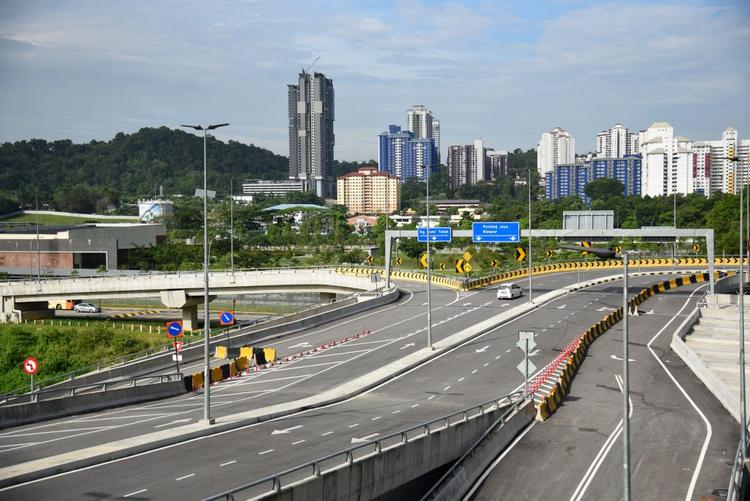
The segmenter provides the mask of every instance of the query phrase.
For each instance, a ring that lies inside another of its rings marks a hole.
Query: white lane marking
[[[303,427],[305,425],[298,425],[283,429],[274,429],[271,434],[272,435],[283,434],[287,434],[294,430],[298,429]]]
[[[545,327],[544,330],[543,328],[541,332],[546,332],[547,330]]]
[[[682,307],[652,339],[647,343],[647,347],[659,364],[686,399],[700,416],[706,427],[706,436],[697,462],[694,471],[685,499],[688,501],[692,498],[696,483],[701,470],[702,466],[712,434],[712,426],[707,418],[672,374],[651,347],[654,342],[663,332],[682,312],[689,303],[690,299],[702,288],[707,286],[703,285],[695,289],[691,295],[686,300]]]
[[[554,324],[550,324],[549,327],[550,328],[554,328]]]
[[[353,428],[358,426],[359,424],[360,423],[355,423],[353,424],[348,426],[348,428]]]
[[[287,346],[288,349],[299,348],[308,348],[312,346],[309,342],[302,342],[293,345]]]
[[[333,433],[333,431],[327,431],[329,432],[322,433],[321,436],[325,436],[329,435]]]
[[[307,440],[304,439],[294,442],[293,441],[291,445],[295,445],[303,443]]]
[[[195,476],[195,473],[193,473],[180,477],[176,478],[175,481],[181,481],[181,480],[189,478]]]
[[[505,353],[509,353],[511,350],[511,349],[509,349],[505,351],[507,352]]]
[[[126,494],[121,497],[125,498],[148,491],[145,488],[143,489]]]
[[[615,360],[622,361],[624,359],[613,354],[611,354],[610,357]],[[636,362],[636,360],[634,359],[628,358],[628,361],[631,362]]]
[[[502,307],[509,306],[510,303],[504,303],[500,305]]]
[[[415,403],[417,404],[413,404],[411,407],[411,408],[415,408],[419,406],[419,403]]]
[[[274,449],[268,449],[270,450],[263,451],[258,453],[258,455],[264,455],[274,451]]]
[[[618,423],[597,454],[571,497],[571,501],[579,501],[583,496],[590,483],[601,465],[606,458],[609,452],[623,431],[623,419],[620,419]],[[616,374],[615,378],[621,390],[623,390],[620,376]],[[633,413],[632,401],[629,401],[629,420]]]
[[[540,351],[539,349],[535,349],[535,350],[529,353],[529,356],[533,356],[537,355]]]
[[[450,389],[450,386],[446,386],[442,391],[446,391]]]
[[[462,306],[464,307],[469,306],[471,306],[471,303],[464,303]]]
[[[366,442],[371,439],[381,434],[379,433],[374,433],[360,438],[354,437],[352,437],[351,442],[352,443],[359,443]]]
[[[431,400],[436,397],[435,396],[435,395],[430,395],[427,399],[427,400]]]
[[[484,364],[483,367],[487,367],[489,364],[489,362],[488,362]]]
[[[188,422],[192,420],[192,418],[186,418],[182,419],[174,420],[173,421],[159,425],[154,426],[154,428],[160,428],[180,423],[184,423]]]
[[[66,429],[50,430],[27,433],[15,433],[11,432],[0,436],[0,438],[14,438],[39,435],[61,433],[75,432],[92,430],[96,431],[110,429],[114,427],[110,426],[102,426],[100,427],[81,428],[75,429]]]
[[[411,342],[413,343],[408,343],[401,347],[400,350],[403,350],[407,348],[415,346],[415,343]]]
[[[381,419],[381,416],[378,416],[371,418],[371,421],[375,421]]]
[[[487,345],[479,349],[477,349],[474,351],[477,353],[482,353],[486,351],[489,347],[489,345]]]
[[[237,460],[233,460],[231,461],[230,461],[220,464],[220,468],[221,467],[227,466],[233,464],[237,462]]]
[[[476,369],[472,371],[472,374],[474,374],[479,371]]]
[[[487,469],[482,475],[474,484],[471,490],[467,493],[463,499],[471,499],[476,490],[482,486],[485,479],[490,475],[492,471],[500,462],[512,449],[517,443],[521,441],[526,434],[536,425],[537,421],[535,419],[504,451]]]
[[[466,378],[462,377],[458,379],[458,382],[461,382]]]
[[[396,414],[401,412],[401,410],[396,410],[392,412],[392,414]]]
[[[562,305],[556,307],[556,309],[562,310],[563,308],[564,310],[567,305],[566,304],[562,304]]]
[[[497,360],[501,358],[501,355],[499,355],[495,357],[495,360]]]

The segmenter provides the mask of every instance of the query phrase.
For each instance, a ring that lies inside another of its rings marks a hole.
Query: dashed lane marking
[[[303,439],[292,443],[291,445],[297,445],[305,442],[307,440]]]
[[[327,431],[329,432],[322,433],[321,436],[325,436],[329,435],[333,433],[333,431]]]
[[[181,480],[189,478],[195,476],[195,473],[190,473],[192,474],[185,475],[181,477],[176,478],[175,481],[181,481]]]
[[[227,466],[233,464],[237,462],[237,460],[233,460],[231,461],[230,461],[220,464],[220,468],[221,467]]]
[[[258,453],[258,455],[264,455],[274,451],[274,449],[268,449],[270,450],[263,451]]]
[[[145,488],[143,489],[126,494],[121,497],[126,498],[148,491]]]

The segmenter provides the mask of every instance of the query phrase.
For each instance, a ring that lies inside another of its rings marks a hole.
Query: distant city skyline
[[[635,132],[663,120],[691,139],[718,138],[727,127],[735,127],[742,138],[750,136],[750,71],[742,56],[750,45],[750,3],[741,1],[633,2],[617,1],[604,5],[594,0],[519,2],[394,0],[386,3],[367,0],[246,2],[208,4],[191,1],[96,2],[92,0],[48,2],[7,1],[0,3],[0,142],[32,139],[110,140],[118,132],[132,133],[143,127],[177,127],[181,123],[230,122],[230,126],[216,131],[216,138],[254,144],[288,156],[287,86],[303,68],[316,61],[312,69],[333,80],[336,88],[335,159],[359,161],[378,158],[378,133],[416,104],[425,104],[439,118],[443,157],[451,144],[469,144],[478,137],[500,149],[535,148],[541,133],[560,125],[577,139],[577,152],[595,151],[597,134],[619,122]]]

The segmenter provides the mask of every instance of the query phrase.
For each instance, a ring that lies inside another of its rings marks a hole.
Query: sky
[[[0,0],[0,142],[30,139],[108,140],[118,132],[134,132],[143,127],[176,127],[183,123],[231,123],[214,134],[220,139],[254,144],[287,156],[287,84],[296,83],[298,71],[319,58],[312,68],[333,80],[335,92],[335,158],[341,160],[377,159],[377,135],[391,124],[406,125],[406,110],[414,104],[426,105],[441,122],[443,155],[450,144],[467,144],[479,137],[496,149],[535,148],[541,133],[560,125],[575,136],[578,153],[594,150],[596,133],[619,122],[632,130],[643,130],[656,121],[669,121],[679,134],[695,140],[719,139],[724,128],[734,126],[742,138],[750,138],[750,6],[748,0],[612,1],[566,0],[527,1],[327,0],[127,0]]]

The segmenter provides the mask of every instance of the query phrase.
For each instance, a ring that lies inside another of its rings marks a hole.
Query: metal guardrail
[[[143,350],[129,354],[113,357],[79,369],[38,381],[34,384],[39,388],[63,382],[72,380],[76,377],[112,367],[121,366],[131,362],[136,362],[154,355],[161,355],[174,350],[169,343],[160,347]],[[285,318],[312,310],[320,307],[329,305],[334,302],[344,302],[358,294],[351,294],[340,299],[322,303],[312,304],[304,308],[277,316],[268,316],[262,319],[256,320],[251,323],[243,322],[229,329],[230,334],[237,334],[243,329],[256,326],[271,321]],[[28,393],[29,385],[24,385],[13,390],[0,394],[0,400]],[[184,343],[183,350],[205,342],[202,335],[193,340]],[[227,334],[227,327],[218,327],[208,331],[211,337]]]
[[[325,473],[381,453],[382,451],[401,446],[435,432],[444,430],[494,410],[510,406],[503,416],[513,411],[524,401],[522,392],[515,392],[498,399],[494,399],[411,427],[407,429],[358,445],[288,469],[283,471],[239,486],[218,494],[207,497],[202,501],[219,500],[234,500],[237,493],[255,488],[260,492],[249,494],[251,499],[279,493],[283,486],[291,486],[320,476]]]
[[[740,439],[734,459],[726,498],[727,501],[739,501],[740,499],[741,490],[744,473],[744,458],[742,452],[742,443]]]
[[[26,403],[32,403],[88,393],[102,392],[125,387],[131,387],[142,386],[145,384],[152,384],[176,381],[180,381],[182,377],[182,373],[172,373],[170,374],[165,374],[142,376],[121,379],[113,381],[93,383],[58,389],[36,390],[34,392],[6,399],[0,401],[0,406],[7,405],[16,405]]]

